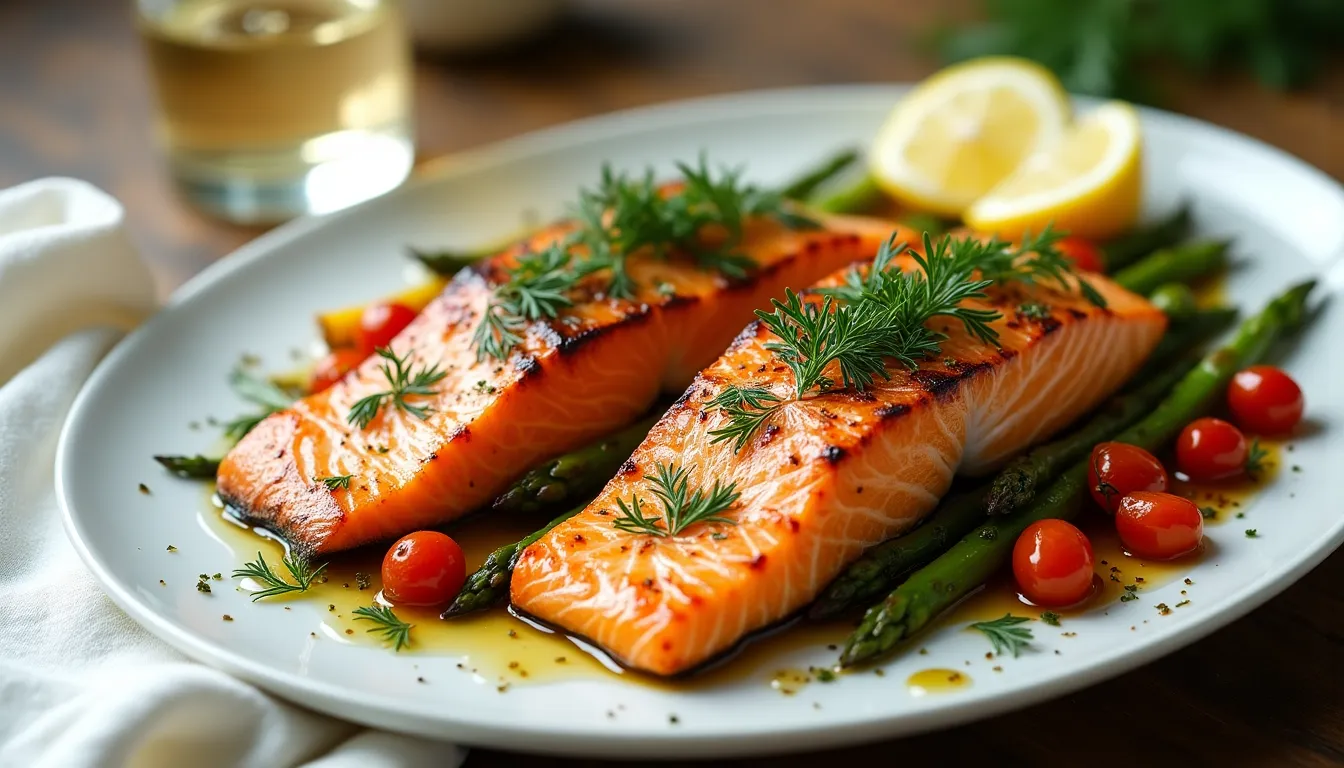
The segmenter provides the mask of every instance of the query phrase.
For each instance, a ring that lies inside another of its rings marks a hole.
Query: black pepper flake
[[[519,636],[516,631],[511,629],[507,633],[509,638],[515,639]]]
[[[1160,603],[1155,606],[1160,615],[1166,615],[1170,613],[1171,609],[1164,603]]]
[[[1195,583],[1189,578],[1185,578],[1184,580],[1184,584],[1188,585],[1192,585]]]
[[[230,622],[234,621],[233,617],[229,614],[225,614],[222,616],[222,620],[226,622]]]
[[[370,588],[371,584],[371,580],[369,574],[361,572],[356,572],[355,577],[356,583],[358,590],[364,590]]]
[[[166,586],[166,584],[165,580],[161,579],[160,578],[159,583],[162,586]]]
[[[179,551],[174,545],[168,544],[165,551],[172,553]]]
[[[336,610],[336,606],[333,604],[329,604],[328,607],[329,612],[333,612]]]
[[[670,724],[675,725],[679,723],[680,721],[677,715],[671,713],[668,718]]]
[[[138,484],[138,489],[141,494],[148,495],[152,494],[149,487],[143,483]]]

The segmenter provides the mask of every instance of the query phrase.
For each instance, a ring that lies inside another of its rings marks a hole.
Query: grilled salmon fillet
[[[472,339],[493,289],[522,252],[542,250],[564,236],[570,227],[560,223],[492,259],[461,272],[389,346],[414,369],[436,364],[447,375],[435,384],[436,395],[413,397],[414,406],[431,409],[424,420],[386,403],[364,430],[346,421],[352,406],[363,397],[389,389],[381,358],[373,356],[335,385],[265,419],[227,454],[218,471],[218,493],[239,515],[274,530],[307,555],[338,551],[444,523],[483,506],[535,463],[577,447],[634,421],[663,392],[679,392],[730,343],[755,308],[764,307],[787,286],[803,287],[853,260],[870,259],[894,227],[889,221],[837,216],[822,218],[820,230],[791,230],[770,219],[748,219],[738,250],[757,262],[749,277],[734,281],[697,267],[690,259],[631,254],[628,269],[638,289],[635,300],[613,300],[595,293],[578,297],[562,319],[532,324],[506,363],[490,358],[478,362]],[[351,476],[348,487],[327,488],[321,478]]]
[[[1165,331],[1165,316],[1146,301],[1101,276],[1087,278],[1109,303],[1102,309],[1066,292],[1017,284],[991,288],[988,300],[963,302],[963,306],[993,307],[1004,315],[992,325],[998,334],[998,347],[970,337],[956,321],[936,320],[934,326],[948,335],[938,359],[924,362],[914,371],[889,362],[890,381],[876,381],[869,390],[820,394],[784,405],[736,454],[731,441],[714,442],[711,431],[726,426],[729,417],[706,404],[728,386],[764,386],[785,399],[793,398],[793,380],[784,365],[763,346],[774,338],[758,321],[748,326],[723,356],[703,371],[652,431],[620,473],[587,508],[523,551],[511,581],[511,598],[515,608],[599,645],[626,666],[664,676],[687,671],[731,649],[744,635],[782,620],[806,605],[864,549],[909,530],[933,509],[958,472],[980,475],[1092,409],[1134,373]],[[742,495],[725,515],[736,524],[700,523],[670,537],[625,532],[613,526],[620,499],[628,503],[636,493],[659,514],[649,480],[658,464],[674,464],[690,471],[690,487],[708,490],[716,481],[733,482]],[[1016,310],[1028,300],[1048,307],[1049,318],[1027,317]]]

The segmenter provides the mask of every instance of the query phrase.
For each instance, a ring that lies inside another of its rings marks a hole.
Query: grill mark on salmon
[[[615,477],[589,507],[522,552],[510,586],[514,609],[596,643],[624,665],[658,675],[677,675],[727,653],[744,637],[795,614],[864,549],[912,528],[932,510],[957,473],[981,475],[1095,407],[1136,371],[1165,330],[1165,315],[1102,276],[1088,278],[1107,300],[1108,308],[1096,308],[1077,296],[1038,286],[993,287],[988,301],[967,301],[966,306],[1010,307],[1027,298],[1051,308],[1052,323],[1019,320],[1010,312],[993,324],[999,344],[984,344],[950,323],[939,359],[923,362],[915,372],[890,364],[891,381],[876,381],[865,398],[841,392],[820,394],[783,405],[770,420],[778,430],[756,436],[736,454],[730,442],[714,443],[710,432],[727,424],[727,416],[707,402],[730,385],[763,386],[789,400],[794,384],[762,346],[772,338],[757,322],[748,326],[721,358],[705,369],[631,457],[637,471]],[[740,501],[728,514],[737,524],[699,524],[672,538],[628,533],[612,527],[617,501],[637,494],[650,501],[648,474],[661,462],[690,467],[692,487],[710,488],[716,480],[736,483]]]
[[[796,232],[767,219],[748,220],[739,249],[760,266],[746,278],[735,281],[697,267],[690,258],[631,255],[627,268],[639,289],[633,300],[619,301],[602,296],[596,280],[581,286],[564,320],[532,323],[510,361],[477,360],[472,340],[492,290],[523,251],[539,251],[566,235],[571,225],[558,224],[497,256],[463,271],[389,346],[416,369],[435,364],[446,373],[433,396],[413,398],[415,404],[433,409],[425,421],[385,404],[365,430],[346,422],[351,406],[361,398],[389,388],[377,357],[370,358],[338,384],[264,420],[223,459],[218,476],[219,495],[242,517],[273,530],[308,556],[338,551],[448,522],[483,506],[535,463],[583,445],[630,423],[649,408],[661,392],[678,393],[726,347],[755,308],[763,308],[787,286],[804,286],[846,264],[871,258],[893,229],[890,221],[838,216],[822,218],[823,229]],[[350,488],[326,489],[320,477],[354,475]],[[671,285],[671,296],[657,288]]]

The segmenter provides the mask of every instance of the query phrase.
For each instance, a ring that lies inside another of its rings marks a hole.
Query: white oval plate
[[[944,695],[913,697],[901,682],[915,670],[983,658],[985,638],[946,629],[924,639],[929,655],[910,654],[890,661],[886,676],[857,675],[786,698],[757,679],[681,692],[630,685],[614,678],[515,686],[505,696],[450,670],[457,657],[395,655],[379,648],[308,642],[322,607],[299,601],[291,609],[249,603],[244,593],[219,588],[206,604],[192,587],[200,570],[227,570],[221,545],[198,521],[200,486],[166,479],[149,459],[155,452],[210,450],[214,435],[188,429],[187,422],[238,410],[224,375],[243,351],[258,353],[270,366],[282,366],[290,350],[312,342],[314,311],[366,299],[401,286],[406,244],[470,246],[514,230],[524,209],[555,216],[578,184],[593,183],[604,160],[629,169],[651,164],[662,170],[707,148],[716,160],[747,163],[751,178],[772,184],[841,146],[865,144],[904,89],[894,85],[775,91],[702,100],[614,114],[515,139],[444,161],[431,178],[343,213],[282,226],[206,270],[179,291],[168,307],[119,345],[97,369],[74,406],[58,450],[57,480],[69,536],[114,601],[149,630],[191,656],[309,707],[370,725],[507,749],[625,757],[714,756],[812,749],[927,730],[1020,707],[1114,676],[1204,636],[1266,601],[1318,563],[1344,539],[1335,474],[1344,463],[1344,390],[1337,353],[1344,330],[1344,312],[1337,301],[1328,303],[1285,362],[1307,391],[1310,422],[1290,458],[1302,472],[1283,472],[1247,515],[1261,537],[1247,540],[1239,522],[1212,529],[1214,554],[1191,567],[1191,604],[1160,618],[1153,605],[1179,602],[1180,582],[1144,593],[1143,599],[1069,621],[1074,639],[1038,631],[1037,651],[1003,663],[999,674],[977,660],[972,687]],[[1228,282],[1231,298],[1248,310],[1306,274],[1326,275],[1323,295],[1344,283],[1344,192],[1324,175],[1283,153],[1221,129],[1165,113],[1145,110],[1147,209],[1161,209],[1182,196],[1194,199],[1201,233],[1235,238],[1240,264]],[[780,659],[779,666],[826,665],[835,654],[820,647]],[[153,496],[138,494],[136,483],[153,477]],[[606,715],[616,702],[626,705],[617,720]]]

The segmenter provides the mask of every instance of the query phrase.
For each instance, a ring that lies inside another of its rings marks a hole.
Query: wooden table
[[[513,54],[466,61],[420,61],[417,88],[421,153],[429,157],[584,116],[637,105],[711,93],[801,84],[917,80],[935,67],[908,39],[941,14],[962,13],[966,2],[837,0],[698,0],[580,3],[561,32]],[[1344,764],[1344,554],[1337,554],[1269,604],[1211,637],[1147,667],[1053,702],[964,727],[905,740],[815,755],[743,761],[740,765],[888,764],[1067,765],[1202,764],[1283,766]],[[151,139],[151,106],[144,68],[129,16],[130,0],[8,0],[0,5],[0,188],[38,176],[61,174],[87,178],[126,202],[133,234],[151,261],[163,293],[260,232],[205,219],[174,198]],[[1236,76],[1212,82],[1169,81],[1172,107],[1267,140],[1344,179],[1344,68],[1337,68],[1306,94],[1276,95]],[[598,764],[478,751],[467,761],[469,766]]]

